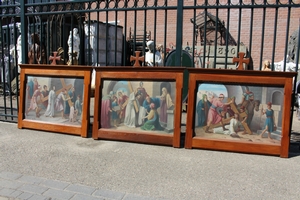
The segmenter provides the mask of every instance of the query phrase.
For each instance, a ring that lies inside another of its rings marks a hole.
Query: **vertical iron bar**
[[[182,47],[183,27],[183,0],[177,0],[177,18],[176,35],[176,53],[175,64],[176,66],[180,66],[182,65],[181,61]]]
[[[262,68],[262,64],[263,60],[262,62],[263,54],[264,39],[265,25],[265,21],[266,15],[265,17],[266,13],[266,6],[264,6],[263,8],[263,12],[262,27],[262,31],[261,40],[261,44],[260,59],[259,70],[263,69]],[[266,1],[264,1],[264,4],[266,4]]]
[[[254,8],[252,6],[251,8],[251,12],[250,17],[251,15],[250,20],[250,28],[249,33],[250,31],[249,42],[249,58],[251,58],[252,47],[252,43],[253,29],[253,23],[254,19],[253,21],[254,12]],[[251,0],[251,5],[254,5],[255,4],[255,0]]]
[[[165,62],[167,53],[166,51],[167,49],[166,45],[167,35],[167,18],[168,20],[167,15],[167,11],[168,13],[167,9],[165,9],[164,16],[164,45],[163,49],[164,47],[163,52],[163,61],[162,65],[165,66]],[[168,0],[165,0],[165,4],[164,4],[167,8],[168,2]]]
[[[240,6],[239,11],[239,15],[238,28],[238,32],[237,47],[237,54],[238,54],[240,50],[240,45],[241,41],[240,37],[241,39],[241,24],[242,14],[242,10]],[[244,4],[243,3],[243,2],[244,1],[240,0],[240,5]]]
[[[106,66],[110,65],[110,60],[108,60],[109,56],[108,56],[110,52],[109,53],[110,49],[108,49],[109,36],[109,32],[108,28],[109,30],[108,19],[108,10],[106,10],[106,22],[105,26],[106,28],[105,37],[106,41],[105,39],[106,46],[105,44],[106,50]],[[109,4],[107,0],[107,8],[109,8]]]
[[[92,46],[91,48],[90,42],[90,38],[91,32],[90,34],[91,30],[90,32],[91,24],[91,18],[90,14],[91,14],[89,11],[87,15],[88,19],[86,24],[85,22],[85,26],[88,26],[83,28],[86,29],[85,31],[84,29],[85,34],[84,33],[84,38],[88,37],[87,38],[87,42],[86,40],[87,43],[84,48],[85,56],[84,54],[85,59],[85,63],[83,64],[90,66],[88,65],[93,65],[93,62],[95,58],[94,58],[92,57],[91,52]],[[86,36],[85,36],[86,33],[88,35]],[[91,57],[93,58],[91,59],[90,59]],[[89,7],[90,9],[90,6]],[[87,29],[87,32],[86,31]]]
[[[114,62],[114,66],[118,65],[117,64],[117,52],[118,54],[117,48],[117,44],[118,40],[117,39],[118,35],[117,32],[118,22],[117,21],[118,17],[118,13],[119,12],[115,11],[115,49]]]
[[[127,57],[125,56],[124,55],[127,55],[129,51],[128,52],[126,37],[127,39],[127,10],[125,10],[124,15],[124,36],[123,38],[124,42],[123,40],[124,47],[123,45],[124,51],[123,60],[123,65],[126,66],[127,64]],[[125,2],[126,7],[125,5],[126,8],[127,6],[127,2]],[[130,41],[130,38],[129,39]]]
[[[272,57],[271,64],[271,70],[274,71],[274,64],[275,54],[276,44],[277,34],[277,30],[278,14],[278,9],[276,6],[275,10],[274,25],[274,32],[273,36],[274,34],[273,43]],[[276,4],[278,4],[278,0],[276,2]]]
[[[227,24],[225,43],[226,47],[225,48],[225,68],[227,68],[228,51],[228,40],[230,32],[230,8],[227,8]],[[230,6],[231,2],[231,0],[228,0],[228,6]]]
[[[142,55],[146,56],[144,55],[146,55],[146,50],[145,52],[146,47],[145,43],[146,44],[147,25],[147,9],[145,9],[144,12],[144,26],[143,41],[143,50]],[[146,62],[145,65],[147,65]],[[155,24],[155,21],[154,22]]]
[[[215,35],[214,50],[214,67],[215,69],[217,64],[216,61],[217,55],[218,39],[217,40],[218,33],[219,17],[219,10],[220,9],[216,8],[216,18],[215,31]],[[216,0],[216,4],[219,5],[219,0]]]
[[[95,35],[96,39],[95,38],[96,45],[96,49],[92,49],[95,51],[96,51],[96,64],[94,65],[99,66],[100,66],[99,53],[100,52],[99,49],[99,41],[98,41],[100,36],[99,31],[100,31],[99,28],[100,14],[99,9],[97,12],[97,23],[96,27],[97,27],[95,31]],[[100,2],[98,2],[98,9],[100,8]]]
[[[196,30],[196,8],[195,8],[197,4],[196,1],[197,0],[194,0],[194,4],[193,15],[193,32],[192,39],[193,37],[192,46],[192,57],[193,65],[194,69],[196,67],[195,64],[196,66],[195,57],[195,49],[196,43],[195,45],[196,39],[195,35],[196,36],[195,32]],[[197,61],[198,63],[198,60]]]
[[[288,12],[286,30],[286,35],[285,44],[284,59],[284,66],[283,71],[286,71],[287,54],[288,46],[289,30],[290,23],[291,7],[288,7]],[[292,2],[292,0],[289,0],[289,4],[293,3]]]
[[[137,10],[134,10],[134,32],[133,36],[134,34],[133,45],[133,50],[132,54],[135,55],[135,53],[134,53],[136,50],[136,36],[137,30],[136,32],[137,24]],[[136,0],[135,2],[135,6],[138,6],[136,4]]]
[[[22,48],[21,46],[22,52],[22,63],[28,63],[28,41],[28,23],[26,19],[27,19],[26,14],[26,9],[27,11],[25,4],[27,4],[27,0],[24,0],[20,2],[20,10],[21,26],[21,32],[22,36],[21,38]]]
[[[203,51],[203,62],[202,67],[203,65],[205,69],[206,67],[205,65],[206,61],[206,42],[207,38],[206,40],[207,23],[207,8],[205,7],[204,26],[204,34],[205,32],[204,36]],[[205,6],[207,6],[208,4],[208,0],[205,0]],[[200,33],[200,43],[201,41],[201,31]],[[209,58],[207,59],[208,61],[209,63]],[[208,65],[207,69],[209,67]],[[202,45],[201,43],[200,45]],[[208,55],[209,57],[209,54]]]
[[[154,13],[154,37],[153,41],[154,39],[154,43],[153,58],[153,66],[156,66],[156,62],[155,57],[157,48],[156,50],[156,48],[157,44],[156,46],[157,42],[156,44],[157,39],[156,41],[157,35],[156,29],[157,25],[157,11],[155,8]],[[157,0],[155,2],[155,7],[157,7]]]

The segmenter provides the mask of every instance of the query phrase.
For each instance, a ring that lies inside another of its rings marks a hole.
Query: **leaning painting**
[[[280,143],[281,139],[282,112],[283,98],[283,87],[266,87],[246,85],[214,84],[216,83],[198,83],[195,118],[195,135],[200,137],[207,138],[226,139],[230,140],[251,142],[272,143]]]
[[[83,137],[87,137],[89,117],[89,98],[91,73],[92,67],[56,65],[45,65],[23,64],[21,66],[20,83],[20,102],[18,118],[18,127],[64,133],[78,135]]]
[[[185,148],[197,148],[219,150],[261,154],[278,155],[282,157],[288,157],[289,145],[290,117],[293,80],[296,73],[284,73],[255,71],[233,70],[205,69],[189,69],[189,89],[187,118]]]
[[[176,97],[175,81],[171,82],[137,81],[121,80],[119,81],[104,81],[102,90],[101,113],[101,127],[119,130],[129,130],[132,132],[136,132],[151,131],[152,133],[163,134],[173,134],[174,128],[174,106],[176,102],[175,95]]]
[[[117,68],[101,67],[96,69],[97,76],[96,80],[93,134],[93,139],[106,139],[127,141],[156,144],[171,145],[178,148],[180,144],[180,121],[183,72],[183,68],[133,68],[129,67]]]
[[[27,76],[26,78],[25,111],[25,119],[35,120],[40,121],[52,123],[64,124],[68,124],[77,126],[81,126],[82,111],[82,107],[83,103],[82,100],[84,89],[83,78],[50,77],[36,76]]]

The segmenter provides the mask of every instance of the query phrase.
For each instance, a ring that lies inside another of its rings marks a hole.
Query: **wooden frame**
[[[289,143],[290,118],[293,78],[297,74],[292,72],[283,73],[279,72],[253,71],[235,70],[202,69],[189,69],[189,87],[186,136],[185,141],[185,148],[197,148],[229,151],[251,153],[275,155],[280,155],[280,157],[288,157]],[[268,131],[264,132],[260,138],[262,132],[266,127],[265,122],[271,118],[271,114],[266,117],[265,111],[269,104],[273,112],[273,122],[277,127],[270,131],[270,138],[266,138]],[[199,109],[203,107],[206,98],[212,102],[215,101],[212,106],[206,103],[209,107],[206,114]],[[241,122],[240,127],[233,132],[234,120],[230,121],[235,116]],[[276,130],[279,132],[281,127],[281,135],[272,134]],[[250,104],[257,107],[248,108],[248,112],[244,112]],[[219,98],[223,105],[216,105]],[[221,125],[229,124],[224,130]],[[218,98],[214,100],[208,96],[214,96]],[[231,109],[233,116],[228,114]],[[237,104],[242,101],[244,104]],[[222,97],[226,99],[222,102]],[[256,128],[254,124],[259,124]],[[269,103],[273,101],[274,105]],[[211,116],[215,116],[214,120]]]
[[[180,144],[181,106],[183,75],[184,68],[177,68],[123,67],[97,67],[96,72],[95,101],[94,113],[93,136],[94,139],[104,139],[125,141],[154,144],[167,145],[179,148]],[[168,112],[168,121],[165,125],[161,121],[152,128],[145,128],[146,121],[141,123],[131,121],[144,117],[141,106],[134,105],[134,101],[141,103],[148,93],[149,99],[153,104],[153,112],[158,119],[163,121],[159,113],[164,113]],[[167,110],[161,107],[163,103],[158,105],[154,102],[159,98],[164,87],[167,88],[174,105]],[[115,106],[119,101],[118,106],[107,108],[112,112],[116,111],[119,117],[116,117],[116,113],[109,115],[105,114],[105,103],[111,104],[106,97],[110,100],[115,99]],[[133,115],[133,120],[129,120],[129,113],[134,109],[139,115]]]
[[[18,115],[18,128],[25,128],[41,130],[78,135],[82,137],[87,137],[89,122],[90,87],[92,68],[87,66],[46,65],[23,64],[21,65],[20,84],[20,103]],[[49,88],[49,95],[41,95],[42,91],[45,86]],[[39,85],[40,88],[36,87]]]

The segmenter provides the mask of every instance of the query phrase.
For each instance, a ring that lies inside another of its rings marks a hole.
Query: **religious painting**
[[[81,125],[82,106],[83,104],[82,98],[84,91],[83,77],[78,78],[54,77],[32,76],[26,76],[25,109],[25,119],[31,120],[42,121],[51,123],[66,124],[77,126]]]
[[[186,148],[202,148],[254,153],[278,155],[286,157],[288,153],[287,147],[289,142],[289,130],[290,112],[292,88],[291,88],[294,73],[284,74],[279,74],[275,72],[258,72],[252,71],[247,73],[237,70],[200,70],[196,71],[190,70],[190,80],[194,81],[189,86],[189,98],[188,105],[193,105],[188,110],[187,134],[186,139]]]
[[[109,76],[110,74],[103,69],[98,72],[96,80],[99,80],[98,84],[101,84],[97,90],[97,82],[95,91],[99,96],[95,95],[95,102],[98,106],[94,115],[99,117],[98,124],[98,128],[94,129],[93,136],[96,138],[105,138],[137,141],[155,143],[161,143],[161,138],[165,137],[169,144],[172,145],[172,138],[179,136],[180,126],[175,126],[176,120],[180,120],[180,115],[181,90],[176,89],[181,86],[177,83],[182,80],[183,70],[180,71],[181,73],[165,70],[152,68],[150,71],[144,70],[142,74],[136,75],[134,80],[132,74],[135,72],[126,71],[127,76],[121,75],[121,78],[113,78]],[[157,74],[158,79],[153,78],[149,81],[149,77],[154,77],[155,70],[159,70]],[[168,72],[175,75],[167,76]],[[150,137],[154,138],[152,142]]]
[[[239,141],[265,143],[275,143],[280,144],[281,140],[283,92],[284,94],[283,87],[264,87],[252,85],[237,85],[213,83],[198,83],[195,105],[195,128],[194,126],[195,136],[204,138],[225,139]]]
[[[52,66],[41,73],[35,69],[34,65],[23,65],[21,73],[21,109],[19,112],[19,116],[21,113],[21,120],[19,120],[19,128],[34,128],[44,130],[75,134],[85,137],[87,133],[88,109],[89,102],[88,93],[90,85],[88,81],[90,80],[90,73],[85,74],[84,71],[88,71],[88,69],[83,70],[78,68],[70,67],[65,71],[64,67],[56,68],[58,67]]]

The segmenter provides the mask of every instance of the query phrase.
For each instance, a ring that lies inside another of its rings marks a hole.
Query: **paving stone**
[[[18,189],[19,190],[23,191],[25,192],[29,192],[35,194],[41,194],[45,192],[45,191],[49,189],[50,188],[48,188],[41,186],[26,184],[25,184]]]
[[[16,190],[5,188],[4,188],[0,190],[0,196],[10,197],[11,194],[16,191]]]
[[[20,181],[33,184],[39,184],[47,179],[33,176],[22,175],[24,176],[22,176],[17,180]]]
[[[96,191],[96,188],[85,186],[77,184],[72,184],[68,186],[65,190],[67,191],[71,191],[79,193],[91,195],[92,193]]]
[[[140,196],[132,194],[126,194],[124,198],[121,200],[159,200],[157,198],[153,198],[149,197]]]
[[[17,197],[20,199],[26,199],[26,200],[33,196],[33,194],[32,193],[24,192]]]
[[[12,189],[16,189],[23,185],[22,183],[15,181],[8,180],[2,179],[0,179],[0,185],[6,188]]]
[[[51,200],[54,198],[61,199],[69,199],[73,197],[76,193],[72,192],[59,190],[54,189],[50,189],[48,190],[44,193],[42,194],[47,197],[51,197]]]
[[[15,180],[21,177],[23,175],[16,173],[9,172],[3,171],[1,172],[0,173],[0,178],[6,179]]]
[[[73,200],[107,200],[107,198],[102,197],[90,196],[82,194],[76,194],[75,196],[70,199]]]
[[[96,190],[93,194],[93,195],[98,196],[105,197],[113,199],[122,200],[125,195],[125,193],[111,191],[109,190],[100,189]]]
[[[64,190],[68,185],[69,187],[69,183],[60,181],[52,180],[46,180],[39,185],[55,189],[59,189]]]
[[[23,192],[17,190],[15,191],[11,194],[11,197],[18,198],[16,197],[20,196]]]
[[[31,196],[28,200],[54,200],[54,199],[40,195],[35,195]]]

